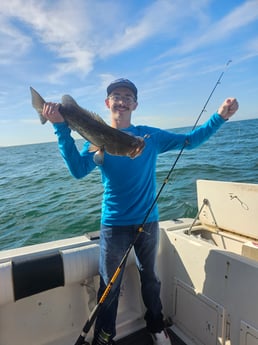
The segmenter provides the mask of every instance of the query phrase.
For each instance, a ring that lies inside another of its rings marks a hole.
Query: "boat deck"
[[[124,338],[117,341],[116,344],[119,345],[153,345],[152,339],[146,329],[142,329]],[[168,333],[171,340],[171,344],[174,345],[185,345],[185,343],[173,332],[169,329],[168,328]]]

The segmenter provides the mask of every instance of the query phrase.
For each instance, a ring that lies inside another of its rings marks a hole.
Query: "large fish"
[[[134,158],[140,155],[145,145],[143,138],[132,136],[117,129],[113,128],[106,124],[102,118],[96,114],[80,107],[71,96],[65,94],[62,98],[62,102],[59,107],[59,111],[70,128],[75,131],[92,144],[90,151],[96,151],[94,158],[95,163],[99,165],[103,164],[104,155],[104,151],[112,155],[123,156],[127,156],[131,158]],[[36,90],[30,87],[33,107],[37,110],[42,124],[46,123],[47,119],[42,114],[45,101]]]

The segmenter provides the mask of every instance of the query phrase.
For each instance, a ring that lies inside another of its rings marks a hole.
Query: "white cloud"
[[[100,51],[101,56],[103,57],[119,53],[127,50],[138,45],[146,40],[159,35],[165,35],[171,38],[176,37],[180,34],[186,18],[190,17],[201,22],[206,21],[206,14],[205,16],[203,10],[210,1],[205,0],[199,1],[197,6],[196,1],[192,0],[193,1],[176,0],[172,1],[168,0],[157,0],[152,2],[142,11],[141,15],[136,16],[125,22],[123,27],[120,31],[115,31],[111,41],[105,43]]]
[[[175,5],[170,1],[154,1],[150,6],[146,8],[142,15],[137,21],[132,18],[131,22],[129,21],[124,23],[123,29],[119,32],[120,31],[114,31],[111,40],[112,43],[106,42],[100,52],[102,56],[106,56],[119,53],[137,45],[143,41],[147,39],[161,31],[165,31],[164,30],[167,24],[168,18],[172,19],[169,15],[174,15],[175,9]]]
[[[42,44],[56,54],[56,64],[59,60],[63,60],[56,66],[56,71],[54,77],[58,77],[64,74],[81,71],[89,72],[92,67],[94,55],[93,44],[90,39],[87,43],[87,38],[91,37],[91,25],[84,11],[81,10],[83,2],[78,0],[76,3],[69,1],[41,2],[33,0],[24,4],[23,0],[10,0],[7,2],[1,2],[0,7],[0,11],[5,18],[5,22],[9,24],[4,26],[8,32],[1,35],[2,39],[6,39],[11,36],[16,38],[8,46],[9,53],[22,49],[23,53],[27,49],[31,48],[28,43],[33,39]]]
[[[195,1],[182,1],[158,0],[150,2],[150,5],[137,12],[137,6],[133,1],[132,5],[120,2],[97,0],[87,1],[79,0],[71,1],[67,0],[45,1],[32,0],[27,2],[25,7],[23,0],[8,0],[0,3],[0,11],[9,29],[9,35],[16,38],[9,44],[7,54],[16,50],[24,53],[32,48],[31,43],[37,44],[41,43],[46,48],[56,54],[55,65],[49,66],[49,73],[54,69],[50,77],[50,81],[56,81],[64,75],[74,73],[81,73],[85,75],[91,71],[94,65],[95,59],[102,58],[122,52],[138,45],[145,40],[159,34],[165,34],[171,36],[178,34],[178,29],[182,24],[182,19],[196,13],[200,18],[204,17],[200,9],[208,4],[206,0],[199,1],[197,7]],[[2,34],[2,39],[9,36]],[[183,10],[187,5],[188,11]]]
[[[257,20],[258,18],[258,0],[250,0],[252,1],[247,1],[242,4],[234,9],[228,14],[220,20],[215,23],[209,23],[205,29],[206,30],[197,31],[190,36],[190,39],[188,36],[184,39],[182,44],[168,51],[164,56],[167,55],[176,53],[183,54],[189,53],[201,47],[206,46],[223,41],[231,36],[236,42],[237,37],[232,36],[240,31],[244,27]]]
[[[31,39],[22,33],[7,22],[4,17],[0,15],[0,44],[1,48],[0,53],[0,64],[10,64],[11,61],[25,54],[31,45]]]

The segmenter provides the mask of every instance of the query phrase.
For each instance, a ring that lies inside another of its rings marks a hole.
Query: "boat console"
[[[194,219],[181,219],[161,222],[161,226],[164,231],[161,245],[166,251],[166,260],[171,263],[169,271],[163,272],[161,263],[160,268],[165,280],[171,284],[165,297],[166,302],[170,301],[173,310],[172,314],[173,330],[184,339],[186,344],[221,345],[258,345],[258,301],[257,297],[258,275],[258,185],[217,181],[197,180],[198,216]],[[167,251],[168,240],[172,247]]]

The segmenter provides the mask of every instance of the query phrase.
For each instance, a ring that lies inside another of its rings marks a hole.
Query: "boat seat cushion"
[[[14,294],[15,300],[23,298],[40,292],[64,285],[64,274],[63,263],[61,254],[59,252],[37,257],[27,260],[20,259],[17,261],[13,260],[12,263]]]

